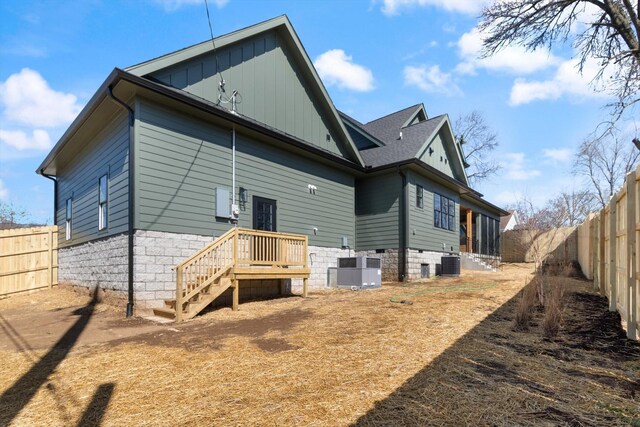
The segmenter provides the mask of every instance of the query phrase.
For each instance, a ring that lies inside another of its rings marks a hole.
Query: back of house
[[[39,167],[39,174],[56,177],[55,216],[59,229],[59,281],[114,291],[152,308],[177,295],[174,267],[234,227],[306,236],[310,287],[326,287],[329,267],[335,267],[338,257],[369,254],[382,257],[384,280],[404,280],[434,274],[443,254],[466,252],[495,256],[499,253],[499,217],[505,213],[468,186],[464,156],[446,115],[430,118],[421,103],[364,124],[336,109],[286,15],[145,62],[112,72]],[[283,281],[245,285],[247,299],[281,291]],[[296,279],[287,281],[288,287],[300,285]]]

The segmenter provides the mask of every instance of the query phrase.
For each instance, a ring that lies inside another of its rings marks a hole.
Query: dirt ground
[[[640,346],[626,339],[617,315],[607,312],[606,300],[590,292],[590,282],[562,278],[566,289],[564,325],[555,340],[545,339],[539,329],[542,313],[537,313],[528,332],[513,330],[516,296],[530,279],[530,265],[507,265],[502,272],[465,274],[459,278],[440,278],[408,285],[389,284],[372,291],[329,290],[312,293],[309,299],[294,297],[241,304],[238,313],[222,307],[182,324],[157,325],[141,319],[123,320],[121,311],[61,288],[0,300],[0,425],[382,425],[640,425]]]

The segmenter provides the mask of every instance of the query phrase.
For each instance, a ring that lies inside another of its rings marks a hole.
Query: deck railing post
[[[178,322],[182,321],[182,316],[183,312],[182,309],[183,287],[183,266],[178,266],[176,270],[176,302],[175,311],[176,321]]]
[[[303,247],[304,267],[306,270],[308,267],[308,238],[309,237],[305,236]],[[308,294],[308,278],[306,277],[304,278],[303,279],[303,298],[307,298]]]

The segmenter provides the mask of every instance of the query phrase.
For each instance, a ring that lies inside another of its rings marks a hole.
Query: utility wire
[[[210,31],[210,36],[213,48],[213,52],[215,60],[216,67],[216,71],[215,73],[219,75],[220,81],[219,90],[221,89],[224,93],[224,85],[225,83],[222,75],[219,69],[218,57],[217,55],[212,26],[209,9],[207,0],[204,0],[205,2],[206,11],[209,29]]]

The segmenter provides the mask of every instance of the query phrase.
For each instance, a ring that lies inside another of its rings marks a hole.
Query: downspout
[[[126,103],[114,96],[111,85],[107,86],[107,95],[117,104],[127,110],[129,119],[129,149],[128,192],[128,302],[126,308],[126,318],[133,316],[134,300],[134,209],[134,181],[133,177],[134,171],[134,129],[135,117],[133,109]]]
[[[407,189],[407,178],[404,172],[398,167],[398,172],[401,178],[401,186],[400,211],[400,232],[398,262],[399,262],[398,269],[399,280],[404,282],[406,280],[407,270],[407,232],[408,224],[407,216],[408,212],[407,205],[407,197],[406,193]]]
[[[40,169],[40,174],[44,177],[53,181],[54,185],[54,197],[53,218],[53,225],[57,225],[57,221],[58,199],[58,182],[56,178],[50,175],[48,175],[44,173],[44,169]]]

